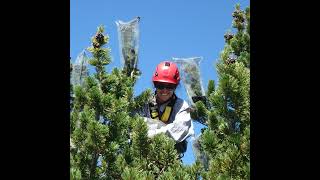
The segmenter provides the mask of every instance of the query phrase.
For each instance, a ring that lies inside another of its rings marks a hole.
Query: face
[[[165,102],[171,98],[173,94],[176,87],[176,85],[175,84],[165,83],[155,83],[156,91],[156,96],[157,100],[161,103],[161,102]]]

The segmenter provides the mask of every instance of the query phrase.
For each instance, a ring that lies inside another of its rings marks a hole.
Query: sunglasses
[[[173,90],[177,87],[176,86],[175,84],[163,83],[154,83],[155,87],[156,88],[160,90],[166,89],[169,90]]]

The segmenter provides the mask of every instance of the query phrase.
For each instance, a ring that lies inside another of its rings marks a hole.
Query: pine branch
[[[93,156],[92,162],[90,168],[90,173],[89,175],[90,179],[96,179],[96,166],[97,168],[96,164],[97,166],[97,161],[99,157],[100,156],[96,153],[94,153]]]

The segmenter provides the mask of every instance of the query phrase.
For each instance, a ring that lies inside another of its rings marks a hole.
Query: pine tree
[[[207,96],[208,103],[204,103],[200,101],[196,103],[196,111],[194,112],[199,118],[203,118],[208,128],[204,129],[200,139],[201,152],[209,158],[209,167],[207,171],[202,172],[203,179],[249,179],[250,169],[250,98],[249,94],[250,90],[250,10],[249,6],[244,11],[240,9],[240,5],[237,4],[232,14],[233,18],[232,24],[236,31],[235,35],[231,34],[229,30],[224,36],[226,41],[224,49],[217,64],[218,80],[218,87],[215,87],[214,81],[210,80],[208,85]]]
[[[106,72],[105,67],[111,62],[110,53],[110,49],[104,47],[108,42],[109,38],[104,32],[103,26],[99,26],[97,32],[92,38],[92,46],[86,49],[93,55],[89,60],[89,64],[94,67],[95,73],[86,77],[83,84],[71,87],[71,93],[73,96],[70,124],[71,139],[70,154],[70,173],[71,179],[162,179],[171,173],[180,172],[179,176],[184,177],[190,172],[194,177],[198,176],[197,171],[192,167],[183,167],[174,146],[175,144],[174,140],[163,134],[159,134],[151,138],[147,137],[148,126],[142,118],[135,114],[136,110],[151,98],[152,92],[150,88],[133,98],[133,88],[139,74],[128,75],[126,71],[114,68],[111,73]]]
[[[92,46],[86,49],[93,55],[89,62],[95,69],[96,73],[86,78],[85,82],[83,86],[73,86],[74,99],[71,114],[71,139],[74,146],[71,150],[71,179],[99,179],[103,178],[110,179],[119,179],[122,173],[121,164],[124,160],[125,155],[129,145],[128,140],[129,136],[130,122],[133,122],[128,112],[129,107],[132,103],[133,91],[133,87],[136,77],[130,78],[126,77],[116,68],[110,73],[105,72],[105,66],[111,62],[110,54],[110,49],[102,47],[108,43],[109,37],[103,33],[105,29],[100,25],[96,34],[92,38]],[[99,158],[100,166],[97,166]]]

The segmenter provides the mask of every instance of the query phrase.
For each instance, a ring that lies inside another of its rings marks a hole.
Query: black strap
[[[149,104],[150,114],[152,119],[157,119],[163,121],[164,123],[168,123],[169,120],[172,114],[174,104],[175,104],[177,98],[175,94],[173,94],[172,98],[169,99],[169,103],[166,105],[165,109],[161,114],[158,107],[158,104],[154,101],[155,102],[150,102]],[[166,108],[170,108],[170,114],[167,119],[165,122],[162,118],[161,120],[163,114],[166,110]]]

